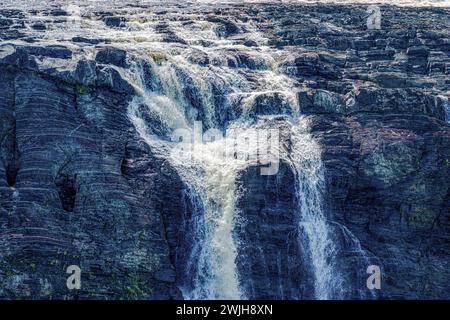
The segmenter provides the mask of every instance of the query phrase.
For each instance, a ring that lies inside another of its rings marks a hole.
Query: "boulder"
[[[126,60],[127,54],[124,50],[116,48],[106,48],[99,51],[98,52],[95,59],[97,63],[104,64],[109,64],[124,68],[128,66]]]

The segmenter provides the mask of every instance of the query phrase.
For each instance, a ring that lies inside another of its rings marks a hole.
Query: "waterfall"
[[[185,299],[242,299],[246,297],[240,288],[236,263],[238,240],[233,235],[236,212],[235,202],[237,198],[236,181],[238,173],[252,164],[258,164],[253,156],[259,152],[258,142],[250,140],[256,135],[251,134],[252,130],[263,128],[265,124],[236,120],[228,126],[227,131],[240,133],[211,141],[195,138],[199,130],[189,120],[179,84],[167,69],[159,69],[153,65],[160,80],[164,78],[166,88],[162,87],[158,92],[145,89],[145,83],[142,79],[142,70],[138,68],[131,69],[134,76],[122,74],[137,87],[138,94],[130,104],[129,115],[138,132],[157,154],[170,161],[190,190],[195,190],[197,198],[202,204],[202,210],[197,210],[196,214],[204,216],[194,218],[195,227],[193,232],[198,234],[193,239],[201,242],[190,257],[187,268],[196,271],[192,275],[192,288],[181,288]],[[330,239],[328,225],[323,211],[322,198],[324,176],[321,161],[320,149],[309,133],[304,121],[292,119],[291,135],[292,151],[285,150],[279,156],[291,162],[297,177],[297,189],[299,208],[299,243],[308,250],[307,254],[313,269],[316,299],[333,298],[338,276],[331,263],[335,249]],[[184,135],[191,136],[190,144],[184,145],[181,152],[177,152],[177,145],[166,137],[157,135],[148,123],[144,120],[142,108],[149,110],[153,118],[157,119],[166,133],[173,133],[180,129],[184,130]],[[233,150],[234,153],[249,155],[243,159],[229,155],[229,146],[239,146],[242,150]],[[244,104],[248,103],[249,99],[244,99]],[[191,264],[196,264],[194,269]]]
[[[333,227],[338,230],[334,231],[344,238],[339,241],[347,247],[347,252],[352,254],[359,258],[352,262],[358,265],[357,269],[362,270],[366,270],[368,266],[375,264],[380,265],[381,263],[378,258],[374,256],[369,252],[362,248],[361,244],[358,238],[344,225],[337,222],[333,222]],[[360,299],[366,299],[370,298],[375,299],[378,297],[376,291],[372,290],[371,289],[368,296],[367,291],[364,287],[360,288],[356,288],[356,290]],[[366,275],[366,273],[361,274],[357,275],[361,282],[364,282]]]
[[[235,202],[237,197],[236,180],[238,173],[252,163],[251,156],[257,153],[257,149],[247,149],[248,159],[236,159],[223,153],[231,145],[239,145],[244,149],[258,144],[249,140],[253,135],[247,133],[258,126],[238,122],[230,129],[240,129],[240,135],[225,138],[213,142],[197,141],[180,152],[174,152],[174,145],[153,135],[149,135],[142,120],[138,115],[138,106],[142,99],[137,99],[131,105],[130,116],[141,135],[152,148],[158,150],[171,162],[190,189],[196,191],[197,201],[202,202],[202,209],[196,212],[194,233],[196,234],[195,240],[201,241],[189,258],[188,265],[196,264],[195,268],[188,266],[188,270],[197,270],[193,275],[193,289],[181,288],[186,299],[245,299],[245,293],[241,292],[235,263],[239,241],[232,236],[235,223]],[[301,119],[291,127],[292,150],[283,152],[280,156],[291,162],[297,177],[297,190],[299,210],[299,240],[308,251],[308,255],[313,269],[315,297],[319,299],[341,298],[338,292],[341,280],[332,263],[336,248],[330,239],[328,224],[323,209],[322,199],[324,178],[319,147],[309,133],[305,120]],[[196,128],[188,128],[188,132],[193,133]],[[201,223],[198,214],[203,214]],[[238,150],[241,154],[244,150]]]
[[[196,233],[195,240],[200,240],[202,244],[197,244],[195,254],[191,254],[188,264],[197,263],[197,268],[187,267],[198,271],[193,275],[193,287],[191,291],[181,288],[186,299],[241,299],[246,297],[239,287],[238,277],[235,264],[238,242],[233,236],[235,209],[235,202],[237,193],[235,183],[237,175],[246,165],[247,161],[243,159],[226,158],[223,152],[229,145],[245,145],[236,141],[246,136],[246,126],[238,127],[242,135],[229,137],[210,142],[200,141],[190,144],[181,152],[177,152],[173,144],[148,134],[142,121],[137,114],[138,105],[135,100],[130,109],[130,117],[141,135],[148,144],[170,161],[192,193],[195,189],[196,201],[202,202],[202,210],[196,210],[194,233]],[[203,218],[197,215],[203,213]],[[247,141],[249,146],[253,143]],[[195,128],[188,132],[194,132]]]
[[[139,104],[142,100],[137,98],[130,106],[130,117],[141,136],[150,146],[171,163],[190,190],[191,202],[201,202],[201,210],[197,204],[192,222],[194,235],[192,240],[201,242],[194,245],[195,249],[191,254],[187,264],[187,270],[197,270],[192,276],[192,288],[181,288],[185,299],[245,299],[245,293],[241,292],[235,261],[237,253],[238,240],[233,237],[233,233],[235,222],[235,202],[237,198],[236,181],[238,173],[251,164],[255,164],[258,145],[255,141],[254,126],[244,123],[236,124],[228,129],[226,137],[213,141],[198,141],[185,145],[181,153],[174,144],[149,133],[143,120],[139,115]],[[248,155],[243,158],[234,158],[234,153]],[[197,128],[187,128],[187,132],[194,134]]]
[[[448,102],[443,105],[445,117],[445,119],[449,124],[450,122],[450,102]]]
[[[297,182],[296,191],[298,200],[299,216],[299,241],[304,243],[300,245],[307,249],[313,270],[314,278],[315,299],[324,299],[341,298],[340,287],[342,284],[342,280],[333,263],[336,255],[336,248],[330,237],[330,229],[324,211],[323,203],[324,181],[324,171],[321,159],[321,151],[319,146],[308,132],[307,122],[301,120],[298,124],[292,127],[291,132],[292,149],[290,155],[292,164],[296,172]]]
[[[142,105],[150,109],[153,114],[163,122],[166,127],[186,130],[187,134],[193,137],[200,128],[188,125],[176,93],[173,86],[170,92],[163,90],[161,94],[144,90],[138,91],[141,95],[134,98],[130,105],[129,116],[141,136],[153,149],[158,154],[171,162],[187,186],[192,196],[195,191],[196,201],[202,202],[202,210],[197,210],[194,220],[196,224],[194,230],[197,235],[194,239],[203,242],[196,246],[196,253],[191,255],[188,264],[197,263],[196,268],[188,267],[197,271],[193,276],[193,287],[190,292],[185,288],[181,288],[186,299],[239,299],[244,297],[239,288],[235,263],[236,255],[236,244],[232,234],[234,226],[235,194],[235,184],[236,176],[243,164],[239,159],[232,159],[226,162],[222,151],[226,149],[227,139],[219,139],[215,141],[207,142],[200,139],[192,139],[180,153],[175,144],[154,134],[148,130],[148,126],[142,118],[141,109]],[[135,84],[138,88],[144,88],[139,72]],[[200,224],[198,214],[203,214]]]
[[[290,164],[297,177],[298,227],[299,245],[306,250],[302,253],[311,267],[314,278],[314,294],[317,299],[339,298],[340,275],[334,267],[333,259],[336,249],[330,239],[330,230],[323,207],[323,192],[324,176],[319,146],[309,133],[307,121],[298,115],[297,84],[289,77],[279,72],[276,62],[281,57],[279,50],[265,46],[266,41],[261,34],[254,32],[251,25],[241,26],[248,32],[248,38],[255,39],[260,46],[254,48],[238,47],[246,52],[254,65],[250,68],[237,68],[240,62],[233,50],[237,46],[233,40],[220,39],[203,25],[194,32],[189,34],[181,28],[175,30],[195,46],[185,46],[182,51],[178,45],[160,42],[156,52],[146,47],[126,49],[132,53],[128,58],[129,69],[117,68],[122,77],[135,87],[136,94],[129,106],[129,117],[141,138],[151,147],[153,153],[169,162],[184,182],[193,211],[191,219],[185,222],[192,224],[188,238],[192,242],[183,274],[190,279],[181,279],[179,285],[185,299],[244,299],[248,297],[239,284],[247,279],[239,279],[236,261],[240,242],[233,232],[238,218],[236,204],[239,195],[236,183],[239,173],[252,165],[261,165],[258,156],[262,149],[273,147],[270,139],[258,140],[258,131],[269,132],[271,127],[264,121],[275,116],[253,116],[250,109],[259,101],[270,101],[274,99],[281,105],[278,110],[292,109],[283,116],[289,127],[290,148],[281,147],[276,152],[278,157]],[[198,54],[198,40],[215,42],[215,46],[202,47],[201,55],[207,55],[210,62],[206,67],[192,62],[192,54]],[[224,118],[222,113],[237,107],[241,112],[234,117]],[[203,129],[225,128],[227,132],[214,131],[203,140]]]

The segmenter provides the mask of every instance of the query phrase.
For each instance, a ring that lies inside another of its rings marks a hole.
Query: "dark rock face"
[[[121,77],[106,84],[102,77],[108,71],[96,68],[95,63],[90,63],[92,75],[78,67],[76,72],[88,85],[70,82],[28,69],[22,64],[3,64],[7,56],[0,67],[2,92],[1,101],[1,157],[0,176],[1,212],[0,225],[4,235],[1,240],[1,297],[13,299],[22,297],[50,299],[77,298],[99,298],[106,299],[133,298],[166,299],[180,296],[174,285],[174,272],[169,259],[167,244],[155,202],[139,189],[137,176],[152,176],[151,168],[139,166],[142,155],[152,163],[148,148],[132,153],[136,139],[130,127],[126,112],[130,96],[117,82],[124,81]],[[65,269],[72,264],[80,266],[82,271],[83,290],[76,292],[67,290]],[[90,82],[91,76],[100,80]]]
[[[298,241],[298,214],[295,190],[295,178],[294,173],[288,165],[281,163],[279,173],[272,176],[261,176],[259,166],[251,167],[241,174],[238,183],[244,190],[238,202],[240,213],[238,227],[235,233],[239,244],[237,263],[241,282],[249,299],[313,299],[312,290],[312,276],[299,250]]]
[[[372,261],[378,261],[383,267],[383,279],[384,289],[379,291],[382,298],[392,298],[434,299],[440,297],[447,297],[448,288],[448,261],[446,257],[448,248],[449,190],[449,167],[446,160],[449,156],[449,128],[437,120],[422,116],[380,115],[359,115],[345,118],[322,116],[314,118],[314,131],[324,146],[324,157],[328,175],[330,204],[334,219],[340,224],[344,225],[359,238],[363,248],[370,252]]]
[[[72,52],[68,49],[63,46],[53,45],[51,46],[44,47],[32,46],[28,46],[23,48],[28,54],[36,56],[42,56],[54,58],[65,59],[70,59],[72,56]]]
[[[125,24],[126,20],[124,17],[120,17],[110,16],[108,17],[106,17],[103,19],[105,24],[106,25],[113,28],[123,27]]]
[[[258,115],[279,115],[286,114],[290,115],[292,113],[292,109],[286,101],[284,101],[282,97],[278,94],[264,94],[262,95],[258,95],[254,100],[249,113],[250,117],[254,118]]]
[[[116,48],[107,48],[98,52],[96,56],[96,62],[102,64],[109,64],[114,65],[120,67],[126,67],[126,52],[123,50]]]
[[[217,26],[215,29],[216,34],[221,37],[227,37],[235,35],[239,33],[239,27],[233,22],[231,18],[230,19],[226,19],[215,16],[210,16],[206,18],[207,21],[215,23]]]
[[[0,299],[182,299],[179,286],[192,287],[190,276],[199,270],[186,264],[200,239],[193,237],[194,224],[204,209],[172,165],[148,146],[128,116],[128,108],[133,99],[141,96],[131,71],[130,56],[141,63],[143,88],[158,94],[174,79],[188,111],[187,120],[204,120],[204,128],[224,128],[243,115],[251,120],[277,116],[289,118],[303,113],[311,125],[311,133],[321,148],[326,181],[325,210],[338,251],[335,262],[347,285],[344,298],[450,299],[450,93],[450,30],[448,9],[382,7],[382,30],[366,30],[366,6],[275,4],[229,5],[166,8],[141,6],[136,10],[152,13],[151,18],[126,16],[123,10],[94,10],[89,17],[113,33],[133,32],[138,20],[148,29],[130,38],[130,46],[110,32],[80,32],[61,37],[52,31],[68,19],[65,10],[44,11],[50,21],[29,22],[26,10],[0,9],[0,230]],[[294,170],[283,161],[276,176],[261,176],[256,165],[239,173],[236,224],[233,234],[239,244],[236,262],[240,284],[250,299],[313,299],[313,275],[298,241],[298,216]],[[280,83],[280,79],[265,78],[268,70],[289,78],[295,103],[277,90],[263,90],[257,85],[262,81]],[[156,118],[143,101],[140,106],[149,133],[165,137],[169,131],[164,119]],[[382,289],[374,293],[366,289],[366,268],[373,263],[382,268]],[[71,265],[81,266],[83,289],[70,292],[66,286],[66,268]],[[159,43],[172,44],[170,53],[191,62],[192,69],[183,68],[168,52],[159,52]],[[183,29],[193,25],[196,32],[211,30],[207,38],[192,40]],[[157,76],[154,69],[172,59],[175,72]],[[234,85],[247,95],[233,97],[234,90],[226,79],[232,71],[237,76]],[[274,62],[265,55],[267,47],[280,50]],[[213,34],[229,46],[216,45],[209,37]],[[254,28],[266,38],[250,37]],[[247,107],[241,108],[249,94],[254,95]],[[142,42],[144,50],[133,50]],[[145,38],[150,32],[157,40]],[[50,45],[46,35],[55,38]],[[217,48],[213,54],[205,48]]]

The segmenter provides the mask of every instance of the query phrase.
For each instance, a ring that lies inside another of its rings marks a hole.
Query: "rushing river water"
[[[170,46],[160,48],[165,61],[161,63],[158,58],[137,56],[131,62],[133,67],[123,76],[132,82],[138,94],[130,105],[130,117],[141,136],[160,156],[170,161],[190,191],[190,200],[199,204],[193,218],[192,239],[198,242],[186,265],[190,279],[191,286],[180,285],[186,299],[246,299],[246,293],[241,289],[238,271],[236,266],[237,248],[240,244],[234,233],[236,219],[238,191],[236,187],[237,175],[247,167],[258,163],[258,154],[263,150],[288,162],[297,175],[297,182],[299,245],[309,250],[304,257],[313,268],[315,298],[320,299],[330,299],[337,290],[331,287],[340,285],[341,278],[332,263],[336,249],[330,239],[329,230],[322,203],[324,177],[319,146],[310,135],[307,122],[298,112],[294,82],[286,76],[278,73],[276,59],[281,53],[264,45],[265,41],[263,35],[250,32],[249,37],[258,40],[262,45],[252,49],[246,49],[248,54],[258,60],[260,68],[249,69],[229,68],[230,62],[239,66],[239,59],[229,54],[229,50],[235,46],[232,41],[222,39],[206,31],[190,34],[185,30],[178,29],[185,37],[190,36],[190,42],[195,43],[204,40],[214,41],[215,45],[202,50],[209,60],[216,61],[214,66],[202,67],[189,61],[182,52],[175,54]],[[249,109],[259,97],[277,97],[280,103],[289,107],[289,115],[291,150],[280,147],[278,139],[271,144],[268,138],[258,140],[258,133],[271,131],[262,121],[251,117]],[[201,124],[192,120],[198,117],[199,110],[193,109],[185,92],[186,75],[192,85],[199,89],[200,96]],[[217,117],[215,111],[223,106],[243,109],[241,116],[223,123]],[[202,125],[206,128],[223,128],[226,132],[224,137],[213,141],[195,138],[198,132],[203,133]],[[179,144],[168,138],[179,130],[183,130],[191,141],[178,151]],[[223,93],[222,106],[216,105],[214,93],[218,86]],[[159,134],[154,131],[155,124],[145,120],[148,113],[161,129]],[[188,57],[198,48],[193,46],[185,49]],[[146,72],[152,74],[152,83],[158,84],[156,89],[146,78]]]

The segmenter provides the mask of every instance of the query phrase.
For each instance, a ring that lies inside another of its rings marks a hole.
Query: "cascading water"
[[[188,67],[192,78],[202,92],[200,99],[203,113],[207,127],[215,123],[214,110],[211,88],[202,78],[206,71],[178,57],[161,67],[151,59],[147,64],[155,75],[159,88],[150,90],[146,88],[142,65],[132,60],[131,74],[122,74],[136,85],[138,94],[130,105],[130,116],[142,138],[159,154],[170,161],[188,187],[196,192],[196,201],[202,202],[202,209],[197,211],[193,223],[194,241],[199,241],[189,258],[186,268],[191,271],[195,270],[191,276],[190,286],[180,287],[186,299],[241,299],[247,297],[238,283],[246,279],[239,279],[236,265],[237,249],[239,241],[233,234],[237,210],[235,204],[237,197],[236,180],[239,173],[250,165],[258,164],[256,157],[251,157],[259,153],[261,141],[248,141],[253,136],[247,133],[263,126],[248,118],[248,109],[258,95],[279,92],[292,108],[292,151],[280,150],[279,156],[290,162],[297,175],[297,188],[299,207],[299,242],[304,242],[313,269],[315,297],[321,299],[336,297],[334,288],[338,283],[335,278],[339,278],[331,263],[335,249],[328,235],[328,227],[322,206],[323,172],[320,159],[320,149],[309,134],[304,121],[298,120],[293,83],[277,72],[264,70],[266,77],[261,79],[262,87],[256,88],[236,69],[220,67],[213,69],[211,73],[221,80],[224,87],[229,88],[227,104],[238,96],[241,107],[244,111],[240,117],[228,124],[228,131],[239,130],[240,134],[213,141],[203,141],[199,136],[200,129],[191,122],[198,110],[193,111],[186,99],[185,93],[177,72],[183,67]],[[143,118],[141,113],[144,106],[163,126],[167,134],[165,138],[156,135]],[[185,145],[181,152],[176,152],[177,144],[169,141],[168,136],[179,129],[184,130],[183,138],[188,137],[190,144]],[[227,155],[228,146],[241,146],[231,152],[238,154],[244,153],[250,156],[242,158]],[[218,61],[226,59],[215,54]]]
[[[197,240],[201,238],[202,244],[198,254],[191,255],[189,265],[197,261],[196,272],[193,281],[193,291],[182,290],[186,299],[234,299],[246,297],[239,289],[239,280],[235,266],[237,241],[233,236],[235,210],[236,188],[235,184],[238,173],[252,162],[230,158],[221,157],[221,151],[226,149],[227,145],[237,142],[226,138],[220,141],[205,143],[184,150],[176,157],[170,156],[172,163],[189,186],[196,190],[203,205],[204,222],[196,225]],[[315,280],[315,295],[316,299],[340,298],[339,294],[335,295],[342,281],[331,263],[336,249],[330,239],[328,226],[322,207],[323,170],[320,159],[320,149],[308,133],[305,124],[300,123],[292,126],[292,149],[290,155],[286,152],[279,155],[290,160],[297,174],[297,190],[299,206],[299,242],[306,242]],[[142,135],[152,147],[158,147],[157,143],[142,132]],[[252,126],[240,126],[244,134]],[[246,146],[257,145],[246,140]],[[253,155],[258,150],[252,150]],[[135,119],[135,124],[140,122]]]
[[[224,162],[219,152],[223,147],[224,141],[219,141],[204,143],[200,138],[190,145],[181,152],[175,152],[174,144],[155,135],[149,135],[145,123],[140,117],[139,108],[143,104],[158,113],[159,109],[152,107],[161,104],[163,95],[142,91],[143,96],[134,99],[130,107],[130,117],[141,135],[148,144],[171,162],[190,189],[195,190],[198,197],[202,203],[203,222],[194,228],[194,232],[203,234],[195,239],[202,241],[197,254],[192,255],[188,262],[189,265],[197,261],[196,272],[193,281],[193,287],[190,292],[185,288],[181,288],[186,299],[235,299],[244,298],[239,288],[234,262],[236,255],[236,246],[232,236],[234,209],[235,180],[238,163],[234,161]],[[164,122],[172,129],[176,128],[185,130],[193,136],[197,128],[190,128],[185,121],[179,121],[179,109],[174,109],[170,112],[172,119],[163,118]],[[174,106],[173,99],[165,102],[170,106]]]
[[[324,174],[321,159],[320,147],[308,133],[308,129],[305,123],[300,123],[296,126],[293,126],[291,138],[293,144],[290,156],[292,160],[292,164],[295,169],[297,178],[297,192],[300,217],[299,221],[300,235],[299,241],[306,241],[315,280],[314,282],[315,298],[321,299],[342,298],[340,288],[342,285],[342,280],[338,272],[334,267],[333,262],[336,255],[336,249],[330,237],[328,224],[324,213],[323,202],[324,180]]]
[[[443,105],[445,117],[445,119],[449,124],[450,122],[450,103],[448,102]]]
[[[296,176],[298,235],[298,243],[302,250],[302,259],[308,260],[314,279],[314,297],[318,299],[341,298],[340,288],[343,281],[333,261],[337,250],[330,236],[331,230],[323,208],[324,176],[319,146],[310,135],[306,120],[299,116],[298,90],[302,85],[280,71],[278,62],[286,60],[292,53],[289,48],[279,49],[269,46],[266,38],[251,21],[239,21],[209,20],[194,10],[183,13],[183,18],[190,18],[190,24],[180,18],[179,8],[175,7],[165,8],[165,20],[163,24],[156,10],[142,13],[140,8],[128,8],[122,12],[127,19],[127,28],[108,28],[102,21],[89,17],[89,10],[81,9],[82,15],[66,28],[64,34],[54,29],[44,33],[48,43],[70,41],[82,31],[82,36],[111,39],[116,47],[124,49],[128,54],[128,68],[112,66],[134,87],[136,93],[129,106],[129,117],[141,138],[150,146],[154,154],[170,162],[186,185],[186,199],[190,202],[191,218],[183,223],[190,223],[189,248],[184,275],[190,279],[180,279],[179,286],[186,299],[240,299],[249,297],[240,284],[247,280],[240,278],[236,262],[240,240],[234,233],[237,216],[236,199],[240,198],[236,182],[240,173],[250,166],[262,165],[257,156],[262,150],[273,146],[269,139],[255,141],[254,131],[270,131],[264,120],[281,115],[290,128],[288,143],[290,147],[282,146],[276,152],[281,160],[289,163]],[[232,133],[222,137],[216,134],[204,140],[197,120],[201,120],[205,129],[218,128]],[[84,48],[78,53],[88,58],[95,58],[94,49]],[[181,136],[188,142],[180,153],[178,140],[170,141]],[[182,129],[183,135],[176,135]]]

